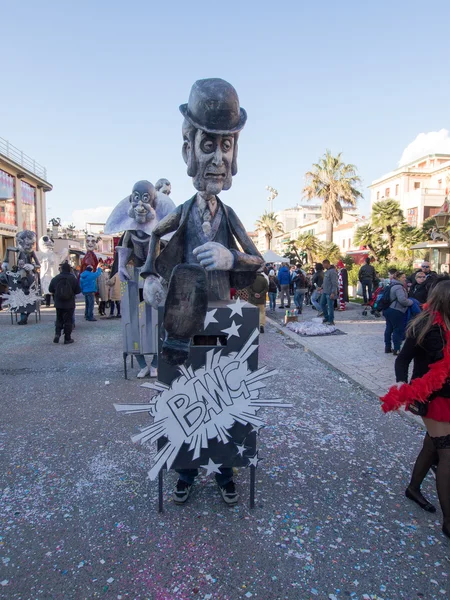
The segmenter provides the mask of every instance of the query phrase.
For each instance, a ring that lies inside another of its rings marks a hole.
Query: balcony
[[[0,154],[7,158],[11,161],[37,176],[47,182],[47,173],[46,168],[39,164],[33,159],[4,139],[0,137]]]

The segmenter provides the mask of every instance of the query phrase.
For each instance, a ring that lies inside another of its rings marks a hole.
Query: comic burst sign
[[[152,443],[163,437],[168,440],[156,455],[148,477],[153,481],[165,464],[169,470],[183,444],[188,444],[193,460],[199,459],[202,449],[208,448],[208,441],[216,439],[224,444],[229,444],[231,435],[229,431],[235,423],[252,426],[257,430],[264,425],[263,420],[257,416],[257,412],[263,407],[289,408],[293,405],[280,399],[260,399],[260,393],[266,386],[265,381],[277,373],[277,370],[268,370],[265,366],[253,372],[248,368],[248,359],[258,347],[256,343],[259,332],[256,328],[240,351],[224,355],[222,350],[207,351],[205,365],[195,370],[190,367],[180,367],[180,375],[169,387],[159,382],[145,385],[159,392],[148,405],[115,405],[116,410],[128,414],[140,412],[149,412],[154,419],[152,425],[142,428],[140,433],[132,437],[133,441],[141,444]]]

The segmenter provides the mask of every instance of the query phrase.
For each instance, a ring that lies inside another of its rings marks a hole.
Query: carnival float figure
[[[145,180],[141,180],[134,185],[131,193],[118,204],[109,217],[105,226],[105,234],[124,232],[116,249],[116,259],[111,276],[117,270],[122,286],[123,293],[121,302],[125,366],[128,353],[134,355],[140,367],[138,377],[142,378],[148,375],[156,376],[157,328],[157,312],[143,303],[142,291],[143,283],[139,276],[148,254],[150,237],[158,223],[175,209],[175,205],[167,193],[158,192],[153,184]],[[151,367],[147,366],[144,354],[154,354]],[[158,180],[166,182],[165,189],[170,191],[170,183],[166,180]]]
[[[37,310],[37,303],[41,300],[38,293],[37,276],[36,269],[40,267],[40,262],[34,250],[36,239],[36,233],[30,230],[24,230],[16,234],[16,246],[7,248],[2,266],[4,283],[8,285],[8,293],[3,295],[4,302],[4,306],[8,305],[12,312],[20,313],[19,325],[23,325],[27,324],[29,315]]]
[[[101,239],[99,236],[91,234],[86,234],[85,241],[86,253],[83,258],[80,265],[80,275],[85,269],[86,271],[87,266],[91,266],[94,272],[96,271],[98,264],[98,258],[95,252],[98,243]]]
[[[166,361],[174,365],[184,364],[188,357],[192,337],[203,328],[209,300],[230,300],[230,288],[241,289],[251,285],[263,263],[263,259],[234,211],[220,200],[217,194],[231,188],[233,175],[237,173],[238,136],[247,121],[246,111],[240,107],[236,90],[227,82],[221,79],[198,80],[192,87],[188,103],[179,106],[184,119],[182,130],[183,140],[182,155],[197,192],[155,227],[152,234],[148,256],[141,274],[145,279],[144,300],[155,308],[165,303],[164,327],[166,332],[162,353]],[[165,247],[161,248],[160,238],[170,233],[174,233]],[[170,281],[167,295],[161,280]]]
[[[64,248],[59,253],[54,250],[55,243],[52,237],[48,235],[45,235],[40,238],[38,243],[39,251],[37,254],[40,262],[40,277],[41,293],[45,298],[46,306],[49,308],[51,296],[49,293],[49,286],[50,282],[55,276],[59,274],[59,265],[67,260],[69,253],[68,248]]]

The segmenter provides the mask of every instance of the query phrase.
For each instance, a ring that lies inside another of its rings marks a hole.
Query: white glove
[[[166,293],[158,277],[153,275],[149,275],[144,282],[143,293],[144,301],[155,309],[164,304],[166,297]]]
[[[7,262],[3,262],[1,266],[2,266],[2,271],[5,272],[8,270],[9,270],[9,264]]]
[[[234,261],[234,257],[231,251],[221,244],[216,242],[208,242],[194,249],[193,253],[196,257],[202,267],[203,267],[208,271],[215,270],[228,271],[233,267]]]
[[[34,270],[34,266],[32,264],[26,263],[28,264],[25,264],[23,268],[28,272],[32,272]]]

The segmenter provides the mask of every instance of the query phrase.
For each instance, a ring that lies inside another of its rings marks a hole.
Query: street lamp
[[[274,188],[270,186],[266,186],[266,190],[270,192],[270,196],[267,198],[270,204],[270,211],[268,212],[272,213],[273,211],[273,201],[278,195],[278,191]]]

